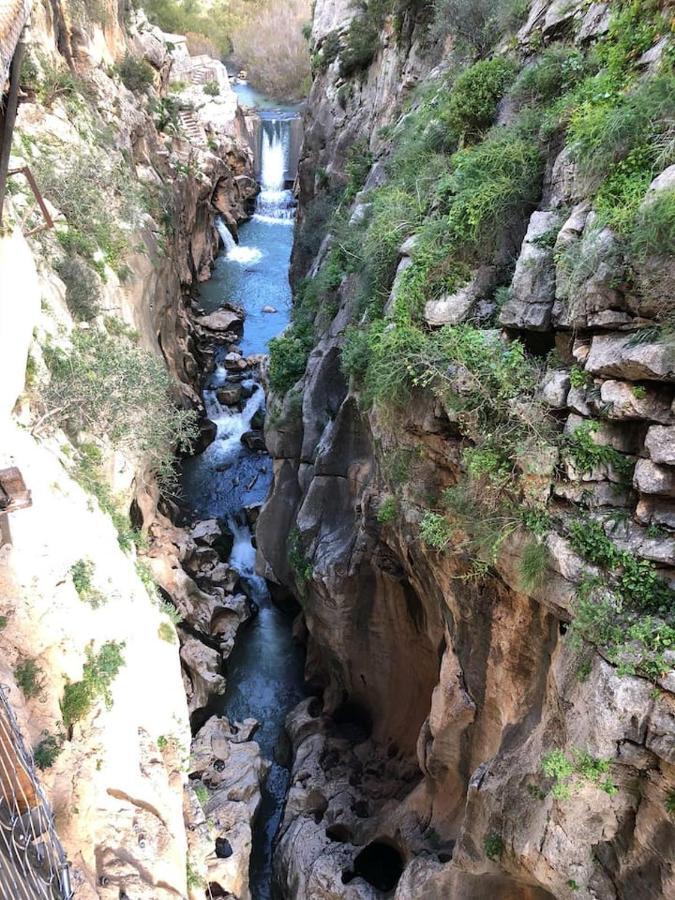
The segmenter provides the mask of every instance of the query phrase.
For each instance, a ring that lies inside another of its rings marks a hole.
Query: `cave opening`
[[[341,704],[331,716],[331,731],[334,736],[343,738],[357,744],[370,738],[373,728],[372,717],[366,707],[352,700],[348,700]]]
[[[392,844],[382,840],[375,840],[364,847],[354,859],[352,869],[343,871],[342,882],[348,885],[355,877],[361,877],[373,887],[382,892],[392,891],[397,886],[404,868],[404,863],[402,855]]]

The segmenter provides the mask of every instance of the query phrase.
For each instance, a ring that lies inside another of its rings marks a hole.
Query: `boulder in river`
[[[269,314],[276,313],[277,309],[273,306],[269,305],[266,305],[262,307],[262,312],[265,313]]]
[[[229,370],[243,370],[247,368],[248,364],[247,360],[238,353],[233,351],[227,353],[223,361],[225,368]]]
[[[232,308],[225,307],[201,317],[197,320],[197,324],[204,330],[216,332],[231,332],[241,337],[243,333],[244,318],[241,312]]]
[[[202,452],[215,440],[217,433],[217,425],[209,419],[205,418],[199,422],[199,433],[192,446],[191,450],[192,454],[198,454]]]
[[[216,391],[216,396],[218,401],[221,405],[232,406],[236,405],[240,401],[242,394],[242,389],[240,385],[236,384],[231,384],[221,388]]]
[[[258,429],[245,432],[241,437],[241,441],[252,451],[266,451],[266,446],[264,436],[262,431]]]

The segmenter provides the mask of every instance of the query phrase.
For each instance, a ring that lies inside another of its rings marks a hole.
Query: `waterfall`
[[[259,221],[275,224],[280,223],[291,223],[294,216],[294,203],[291,191],[285,189],[288,160],[290,149],[290,123],[288,119],[278,118],[262,119],[261,150],[261,165],[260,178],[262,189],[257,199],[255,217]]]
[[[237,244],[222,218],[217,216],[215,224],[223,243],[227,258],[236,262],[250,264],[254,264],[260,260],[262,256],[261,251],[256,248]]]
[[[221,217],[220,216],[216,218],[215,224],[224,246],[225,250],[228,255],[232,249],[236,248],[236,243],[230,231]]]

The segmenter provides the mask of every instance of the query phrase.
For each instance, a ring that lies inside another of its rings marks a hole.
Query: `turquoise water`
[[[245,506],[263,503],[272,482],[272,463],[266,451],[251,451],[241,440],[257,410],[264,410],[264,392],[254,380],[247,377],[243,383],[248,398],[241,409],[220,406],[215,391],[228,383],[228,374],[221,364],[204,384],[203,396],[207,414],[219,428],[215,441],[202,453],[184,462],[182,477],[183,494],[196,519],[215,517],[228,524],[235,537],[230,563],[240,574],[242,585],[259,611],[240,631],[225,668],[227,694],[214,700],[209,709],[236,722],[252,716],[261,724],[254,737],[271,766],[263,792],[262,804],[254,825],[250,875],[252,900],[272,900],[272,846],[281,820],[290,774],[279,758],[279,746],[284,742],[286,714],[305,696],[303,676],[304,650],[292,637],[292,615],[273,604],[265,581],[255,573],[255,554],[252,535],[242,511]],[[271,114],[263,124],[262,189],[253,218],[240,228],[238,247],[227,232],[222,233],[228,245],[218,257],[212,276],[199,290],[198,303],[210,312],[228,301],[242,306],[246,315],[241,350],[246,354],[266,352],[270,339],[283,330],[289,319],[291,295],[287,277],[293,238],[292,197],[285,187],[290,110],[284,110],[278,120]],[[274,312],[263,312],[263,307],[272,307]]]

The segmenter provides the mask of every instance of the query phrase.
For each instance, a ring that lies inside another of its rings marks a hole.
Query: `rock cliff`
[[[220,242],[213,221],[219,214],[233,231],[248,216],[256,191],[250,138],[222,63],[189,56],[181,36],[164,35],[143,16],[115,3],[77,5],[53,3],[34,8],[10,168],[30,167],[55,227],[48,229],[23,173],[12,175],[0,251],[0,317],[3,340],[0,468],[18,466],[32,496],[32,507],[11,514],[0,552],[2,680],[35,757],[71,867],[75,897],[200,897],[206,888],[246,897],[250,832],[266,770],[251,734],[256,726],[212,718],[198,731],[192,749],[189,713],[202,709],[220,680],[221,656],[249,611],[234,575],[221,560],[227,549],[207,523],[189,534],[172,523],[171,482],[166,480],[177,445],[183,452],[193,438],[203,337],[194,324],[193,284],[208,276]]]
[[[672,54],[665,6],[537,1],[520,19],[474,18],[465,31],[467,4],[352,4],[317,0],[312,37],[314,70],[299,177],[301,220],[294,256],[295,306],[291,329],[272,347],[267,444],[275,459],[274,489],[256,525],[261,572],[300,597],[308,634],[307,675],[318,695],[292,713],[293,777],[276,856],[276,879],[285,895],[300,898],[667,897],[674,891],[675,705],[673,663],[673,400],[672,215]]]

